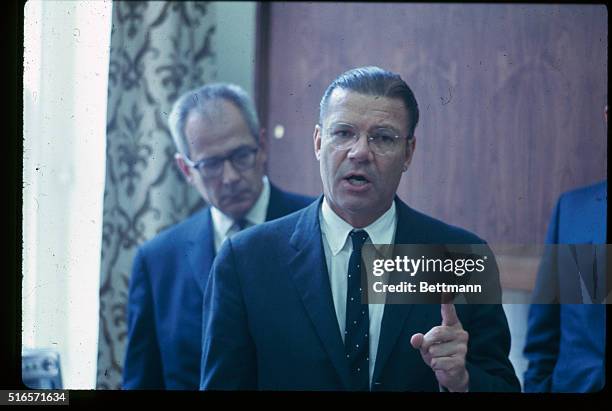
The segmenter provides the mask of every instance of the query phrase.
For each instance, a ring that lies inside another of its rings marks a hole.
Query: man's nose
[[[226,159],[223,164],[223,168],[222,179],[223,184],[230,184],[240,179],[240,175],[238,171],[237,171],[232,163],[229,159]]]
[[[348,155],[349,158],[358,161],[370,161],[373,154],[369,145],[367,133],[362,133],[357,140],[350,149]]]

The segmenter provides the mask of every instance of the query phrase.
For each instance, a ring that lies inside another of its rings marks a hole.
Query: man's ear
[[[317,124],[314,131],[313,136],[314,150],[317,160],[320,160],[321,140],[321,129],[320,125]]]
[[[405,156],[405,160],[403,166],[403,172],[407,171],[408,168],[412,160],[416,146],[416,136],[411,136],[413,137],[407,140]]]
[[[193,180],[192,170],[186,163],[184,158],[182,154],[177,152],[174,157],[175,159],[176,164],[181,171],[185,178],[188,183],[191,184]]]

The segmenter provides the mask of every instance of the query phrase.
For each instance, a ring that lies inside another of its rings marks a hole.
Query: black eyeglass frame
[[[247,171],[255,166],[257,154],[259,147],[253,147],[243,146],[234,150],[226,156],[219,156],[202,159],[194,162],[185,156],[184,159],[187,165],[195,169],[201,174],[203,178],[215,178],[222,175],[225,162],[229,160],[233,167],[238,171]]]

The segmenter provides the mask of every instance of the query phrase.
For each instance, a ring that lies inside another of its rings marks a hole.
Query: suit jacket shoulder
[[[208,235],[213,235],[210,212],[210,206],[205,206],[187,218],[163,230],[154,237],[140,246],[142,253],[147,255],[174,250],[180,250],[180,247],[185,239],[195,239],[202,236],[202,232]],[[280,190],[275,185],[271,184],[270,198],[266,217],[266,221],[273,220],[301,209],[313,201],[313,198]]]
[[[607,196],[607,181],[603,181],[587,186],[574,189],[566,192],[560,196],[560,201],[564,203],[568,202],[574,205],[574,203],[583,204],[592,201],[598,201],[605,200]]]
[[[547,243],[605,243],[605,236],[607,200],[607,180],[599,183],[569,191],[561,195],[552,214],[547,235]]]
[[[420,212],[413,209],[400,200],[396,199],[398,218],[398,225],[396,239],[396,243],[402,243],[427,244],[431,243],[448,244],[481,244],[485,241],[473,233],[462,228],[449,224]]]
[[[314,198],[293,193],[280,190],[275,185],[270,184],[271,191],[270,192],[270,198],[266,220],[267,221],[274,220],[304,208],[315,200]]]
[[[177,249],[185,239],[189,239],[193,238],[204,231],[208,232],[210,227],[208,225],[210,217],[210,210],[209,206],[205,206],[188,218],[164,229],[151,239],[142,244],[140,248],[144,254],[167,252],[173,249]]]

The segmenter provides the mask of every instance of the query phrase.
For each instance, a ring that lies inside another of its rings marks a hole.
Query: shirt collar
[[[270,196],[270,184],[266,175],[262,177],[263,186],[259,196],[255,203],[244,217],[251,225],[256,225],[265,222]],[[234,219],[226,215],[214,206],[211,206],[211,215],[213,222],[214,229],[221,235],[221,238],[225,238],[235,222]]]
[[[335,213],[325,197],[321,209],[321,228],[323,233],[326,237],[333,255],[337,255],[345,246],[349,234],[354,228]],[[397,217],[395,201],[384,214],[371,224],[362,229],[367,232],[372,244],[392,244],[395,236]]]

